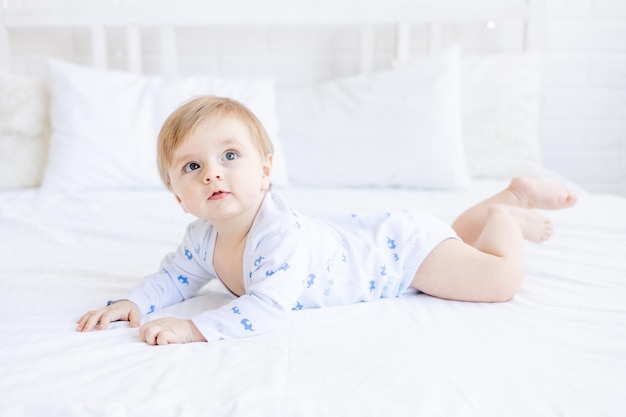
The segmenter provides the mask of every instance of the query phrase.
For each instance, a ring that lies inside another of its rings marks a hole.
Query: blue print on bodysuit
[[[241,314],[238,307],[236,306],[232,307],[231,309],[234,314],[239,314],[239,315]]]
[[[315,278],[316,278],[315,274],[309,274],[308,277],[307,284],[307,288],[309,288],[313,285],[314,285]]]
[[[389,237],[387,237],[387,246],[392,250],[397,248],[397,246],[394,239],[392,239]],[[393,253],[393,258],[396,263],[399,259],[399,257],[397,253]]]
[[[243,318],[240,323],[244,326],[244,330],[251,331],[256,331],[252,328],[252,324],[251,321],[247,318]]]
[[[265,258],[263,256],[259,256],[254,262],[254,266],[257,267],[258,267]]]
[[[192,253],[186,248],[184,248],[184,253],[188,260],[191,260],[193,257]]]
[[[277,272],[280,271],[286,271],[290,267],[288,263],[284,263],[275,270],[270,270],[266,271],[265,275],[269,277],[270,276],[271,276]]]
[[[300,310],[304,307],[303,306],[299,301],[297,301],[295,306],[291,309],[296,310]]]
[[[380,274],[382,276],[386,276],[387,274],[386,269],[386,265],[382,265]]]
[[[147,313],[148,314],[150,314],[154,312],[155,311],[155,307],[154,305],[150,305],[149,310]]]
[[[373,280],[369,282],[370,286],[369,287],[370,292],[374,291],[375,289],[375,281]]]
[[[180,275],[179,275],[177,279],[180,283],[186,285],[190,285],[187,277]],[[167,269],[163,268],[162,271],[164,273],[170,277],[170,279],[173,279],[170,273]]]
[[[295,222],[295,226],[299,229],[301,229],[301,225],[298,220],[297,220],[299,216],[298,215],[294,210],[293,208],[290,208],[291,214],[296,218]]]

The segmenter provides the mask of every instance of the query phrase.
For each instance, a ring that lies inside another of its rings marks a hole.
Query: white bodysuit
[[[431,215],[396,211],[373,215],[352,214],[322,220],[297,213],[278,195],[268,192],[249,232],[243,254],[243,265],[245,294],[219,308],[206,311],[190,318],[208,341],[243,337],[265,333],[282,327],[288,320],[292,310],[347,304],[403,295],[408,289],[418,267],[431,250],[443,240],[457,237],[452,228]],[[203,219],[198,219],[189,225],[182,244],[162,261],[160,272],[147,276],[141,285],[126,297],[138,305],[143,315],[194,296],[208,281],[218,278],[212,262],[217,233],[210,223]]]

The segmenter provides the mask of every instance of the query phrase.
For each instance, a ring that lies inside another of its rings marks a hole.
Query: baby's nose
[[[218,166],[212,165],[206,167],[203,173],[204,182],[207,183],[212,182],[210,181],[220,180],[222,179],[222,175],[220,171]]]

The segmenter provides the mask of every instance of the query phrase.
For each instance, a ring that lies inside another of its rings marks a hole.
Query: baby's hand
[[[116,321],[129,321],[132,327],[138,327],[140,323],[140,312],[138,306],[132,302],[127,300],[123,300],[111,304],[101,309],[88,312],[77,321],[78,326],[76,330],[80,332],[85,332],[93,329],[102,330],[106,329],[111,322]]]
[[[207,341],[191,320],[186,320],[174,318],[162,318],[144,324],[140,329],[140,335],[145,342],[151,345],[162,345],[174,343],[182,343]]]

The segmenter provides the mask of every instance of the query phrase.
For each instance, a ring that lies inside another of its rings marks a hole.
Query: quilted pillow
[[[49,97],[47,84],[43,81],[5,73],[0,73],[0,188],[15,188],[38,187],[41,181],[47,157],[49,130]]]

